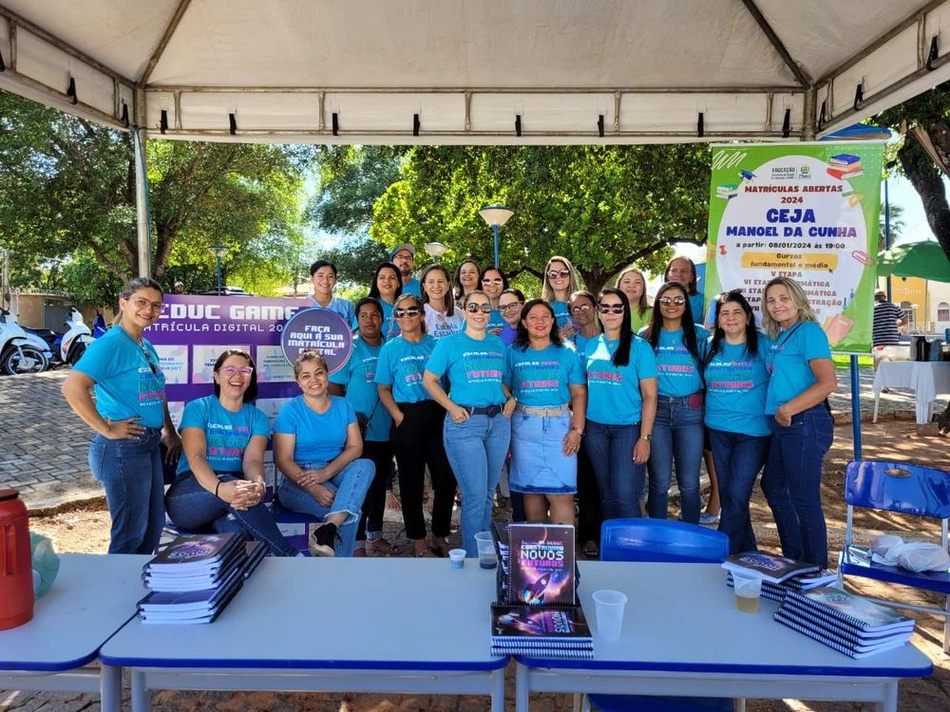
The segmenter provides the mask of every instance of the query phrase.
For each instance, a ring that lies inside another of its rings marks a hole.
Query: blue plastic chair
[[[729,539],[724,533],[680,521],[640,518],[605,520],[601,533],[600,556],[602,561],[697,563],[721,563],[729,554]],[[588,695],[589,702],[603,712],[732,712],[735,708],[734,700],[730,698],[667,697],[632,695],[596,695]]]
[[[950,653],[950,572],[917,573],[894,566],[881,565],[873,562],[869,548],[854,544],[853,516],[855,507],[917,516],[940,522],[942,548],[948,548],[948,521],[950,517],[950,473],[937,469],[914,464],[879,461],[852,461],[847,464],[845,479],[845,500],[847,504],[847,517],[844,548],[839,558],[838,585],[843,586],[845,576],[856,576],[943,594],[946,598],[946,608],[920,606],[890,599],[870,599],[884,605],[940,615],[945,618],[943,650]]]

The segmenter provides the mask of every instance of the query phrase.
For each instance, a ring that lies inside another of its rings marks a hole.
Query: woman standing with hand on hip
[[[704,369],[707,389],[706,398],[705,422],[718,477],[719,499],[722,509],[718,529],[729,537],[731,554],[758,550],[751,521],[749,505],[756,478],[767,458],[772,433],[764,410],[769,380],[764,358],[771,342],[757,331],[751,306],[739,290],[720,295],[714,303],[715,332],[710,339]]]
[[[761,485],[776,522],[784,556],[805,561],[827,569],[828,563],[826,526],[820,495],[823,458],[833,442],[834,426],[825,400],[838,386],[827,337],[821,328],[802,288],[795,280],[780,276],[770,281],[763,290],[763,326],[772,341],[766,355],[766,364],[771,375],[764,412],[770,416],[773,437]]]
[[[156,350],[142,335],[145,329],[157,321],[162,309],[163,293],[159,283],[147,278],[131,280],[119,298],[119,320],[115,327],[91,344],[63,383],[62,392],[69,405],[79,417],[97,432],[89,448],[89,462],[92,475],[103,484],[112,521],[109,553],[151,554],[158,544],[165,520],[162,465],[159,444],[166,444],[169,458],[176,459],[181,449],[181,441],[171,421],[166,402],[165,380]],[[94,387],[97,395],[94,402],[90,390]]]
[[[443,423],[445,447],[462,495],[461,527],[464,547],[470,557],[478,556],[475,534],[489,528],[492,510],[492,499],[509,446],[510,436],[510,417],[517,403],[503,384],[505,364],[505,346],[499,337],[486,333],[492,309],[489,297],[482,291],[473,291],[465,297],[466,327],[462,333],[446,337],[438,342],[427,364],[423,379],[425,387],[432,398],[448,412]],[[447,375],[451,391],[447,395],[439,379]]]

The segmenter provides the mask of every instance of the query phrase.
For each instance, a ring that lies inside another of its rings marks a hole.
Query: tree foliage
[[[99,268],[98,281],[105,286],[111,277],[120,281],[138,273],[137,257],[134,160],[131,136],[72,117],[8,93],[0,92],[0,242],[13,251],[14,265],[24,277],[35,265],[52,259],[84,258],[91,254]],[[214,259],[206,249],[216,242],[230,247],[226,263],[228,274],[241,276],[248,288],[270,289],[289,278],[288,255],[300,250],[301,178],[313,152],[311,147],[177,142],[152,139],[146,143],[152,232],[151,256],[153,276],[163,281],[169,268],[192,292],[213,287]]]
[[[441,241],[451,248],[444,261],[455,264],[471,254],[484,265],[492,263],[492,234],[477,212],[485,204],[503,203],[515,213],[501,231],[500,262],[510,275],[528,273],[539,277],[548,258],[558,253],[572,260],[590,289],[598,289],[623,267],[634,262],[655,270],[668,254],[671,242],[705,240],[709,178],[708,149],[705,145],[685,144],[669,146],[474,147],[414,147],[402,162],[398,181],[392,183],[375,204],[371,236],[389,246],[409,241],[420,248],[428,241]]]

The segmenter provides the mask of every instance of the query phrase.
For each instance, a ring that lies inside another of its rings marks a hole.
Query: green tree
[[[451,248],[444,261],[457,262],[469,255],[477,257],[483,265],[492,262],[492,233],[478,215],[478,209],[489,203],[502,202],[516,213],[501,231],[500,261],[510,275],[531,274],[539,278],[549,256],[559,254],[572,259],[590,290],[598,290],[623,267],[634,262],[655,271],[669,253],[668,246],[677,240],[703,242],[706,229],[709,175],[708,150],[705,145],[685,144],[670,146],[484,147],[415,147],[406,155],[398,179],[375,204],[371,236],[389,246],[408,241],[420,248],[425,242],[439,240]]]
[[[137,258],[134,165],[131,136],[63,114],[11,94],[0,92],[0,242],[14,251],[14,264],[22,272],[38,262],[65,258],[80,249],[92,254],[100,268],[121,281],[138,272]],[[177,142],[155,140],[147,142],[152,232],[151,258],[153,276],[162,281],[169,266],[178,266],[183,276],[192,275],[189,290],[211,289],[213,281],[195,284],[215,262],[206,249],[217,242],[228,246],[227,273],[242,276],[249,285],[267,288],[290,278],[286,256],[298,249],[302,239],[300,234],[302,174],[312,159],[311,147]]]

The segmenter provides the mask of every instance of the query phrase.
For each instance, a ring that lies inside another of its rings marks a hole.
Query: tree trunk
[[[905,142],[898,155],[904,172],[920,196],[923,204],[929,225],[946,255],[950,260],[950,208],[943,182],[943,174],[936,166],[933,159],[920,143],[915,133],[911,132],[907,136]],[[932,140],[937,137],[936,145],[942,144],[942,137],[945,132],[942,126],[940,132],[934,127],[926,132]]]

